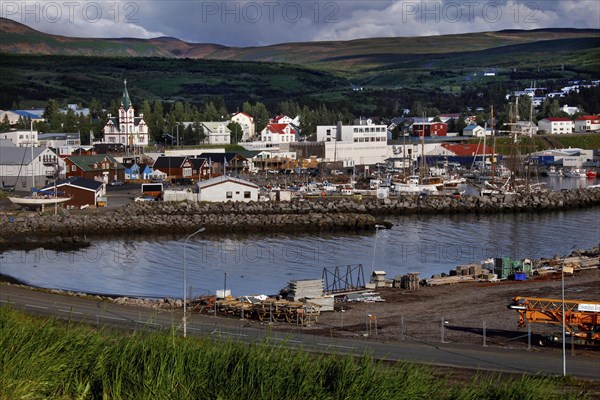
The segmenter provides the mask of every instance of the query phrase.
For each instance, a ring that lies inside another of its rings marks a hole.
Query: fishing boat
[[[589,178],[596,178],[597,176],[597,172],[595,170],[591,170],[589,168],[586,172],[586,177]]]
[[[564,172],[564,176],[566,177],[577,178],[587,178],[586,171],[583,171],[578,168],[574,168]]]
[[[546,172],[548,177],[561,177],[563,176],[563,172],[562,169],[557,169],[556,167],[552,166],[550,166]]]

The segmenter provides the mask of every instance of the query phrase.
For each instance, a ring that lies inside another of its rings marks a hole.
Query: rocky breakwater
[[[429,196],[409,195],[384,199],[344,197],[335,199],[295,200],[291,202],[211,203],[176,202],[135,202],[113,211],[101,209],[69,212],[64,210],[58,215],[27,213],[16,215],[0,214],[0,250],[10,248],[33,238],[50,238],[61,245],[67,241],[75,246],[86,245],[86,241],[78,238],[104,237],[108,235],[181,234],[192,232],[205,226],[207,233],[292,232],[349,231],[372,229],[383,215],[458,213],[534,212],[600,206],[600,189],[579,189],[566,191],[483,197],[471,196]]]

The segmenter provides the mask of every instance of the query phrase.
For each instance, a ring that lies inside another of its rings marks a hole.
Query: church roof
[[[127,82],[125,78],[124,83],[124,89],[122,98],[121,103],[124,109],[128,109],[131,105],[131,101],[127,90],[126,84]]]

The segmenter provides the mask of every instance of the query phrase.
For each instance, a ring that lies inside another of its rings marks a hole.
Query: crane
[[[564,305],[565,329],[573,338],[577,338],[580,343],[585,344],[593,344],[600,345],[600,301],[570,300],[565,300]],[[515,297],[507,308],[517,310],[519,314],[519,327],[523,327],[530,323],[536,323],[562,325],[563,321],[563,301],[560,299],[521,297]]]

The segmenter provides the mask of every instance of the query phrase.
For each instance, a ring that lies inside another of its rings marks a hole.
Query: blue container
[[[514,280],[517,281],[525,281],[526,279],[526,274],[524,273],[515,273],[514,276]]]

